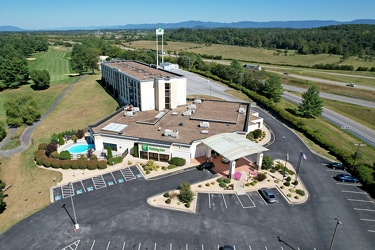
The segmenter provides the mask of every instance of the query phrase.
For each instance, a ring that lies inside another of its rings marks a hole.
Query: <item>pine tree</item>
[[[298,111],[302,116],[307,117],[312,117],[321,115],[323,111],[323,101],[320,97],[320,94],[316,85],[312,85],[307,91],[302,94],[302,101],[299,105],[298,107]]]

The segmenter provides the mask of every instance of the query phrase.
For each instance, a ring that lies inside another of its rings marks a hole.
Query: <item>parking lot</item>
[[[85,193],[119,184],[139,178],[143,177],[142,175],[135,166],[132,166],[104,174],[71,183],[53,188],[53,200],[56,201]]]
[[[283,196],[275,189],[271,189],[277,198],[277,202],[273,204],[267,203],[258,191],[248,192],[244,195],[238,195],[235,193],[228,194],[206,193],[198,193],[198,207],[200,212],[224,212],[230,209],[231,210],[235,209],[237,210],[255,209],[261,207],[274,206],[285,205],[289,205]]]

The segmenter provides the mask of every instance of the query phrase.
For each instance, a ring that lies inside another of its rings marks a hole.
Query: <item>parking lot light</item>
[[[332,250],[333,248],[333,246],[337,230],[339,224],[342,224],[342,222],[336,218],[335,217],[336,223],[336,224],[332,239],[329,250]]]

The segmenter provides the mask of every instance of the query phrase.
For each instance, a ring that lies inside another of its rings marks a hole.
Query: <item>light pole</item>
[[[334,231],[330,246],[329,250],[332,250],[333,248],[333,246],[337,230],[339,224],[342,224],[342,222],[336,218],[335,217],[336,223],[335,229]]]
[[[74,218],[74,224],[75,222],[74,227],[75,230],[79,229],[79,225],[77,221],[75,210],[73,200],[73,195],[70,196],[72,205]],[[70,182],[71,188],[73,190],[72,182],[71,184]]]
[[[296,174],[295,181],[297,181],[300,169],[301,162],[302,156],[306,161],[306,157],[304,153],[302,152],[304,151],[300,151],[298,163],[296,171]]]
[[[354,145],[358,147],[356,152],[353,164],[353,169],[354,169],[356,162],[357,157],[359,153],[360,147],[362,146],[366,146],[366,144],[359,143],[355,144]]]

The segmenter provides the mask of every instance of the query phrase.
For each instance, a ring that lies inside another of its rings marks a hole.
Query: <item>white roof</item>
[[[218,153],[228,159],[232,161],[245,156],[262,152],[268,151],[268,149],[258,144],[247,139],[244,135],[240,135],[236,133],[224,133],[216,135],[207,138],[202,140],[203,143],[210,147]]]

